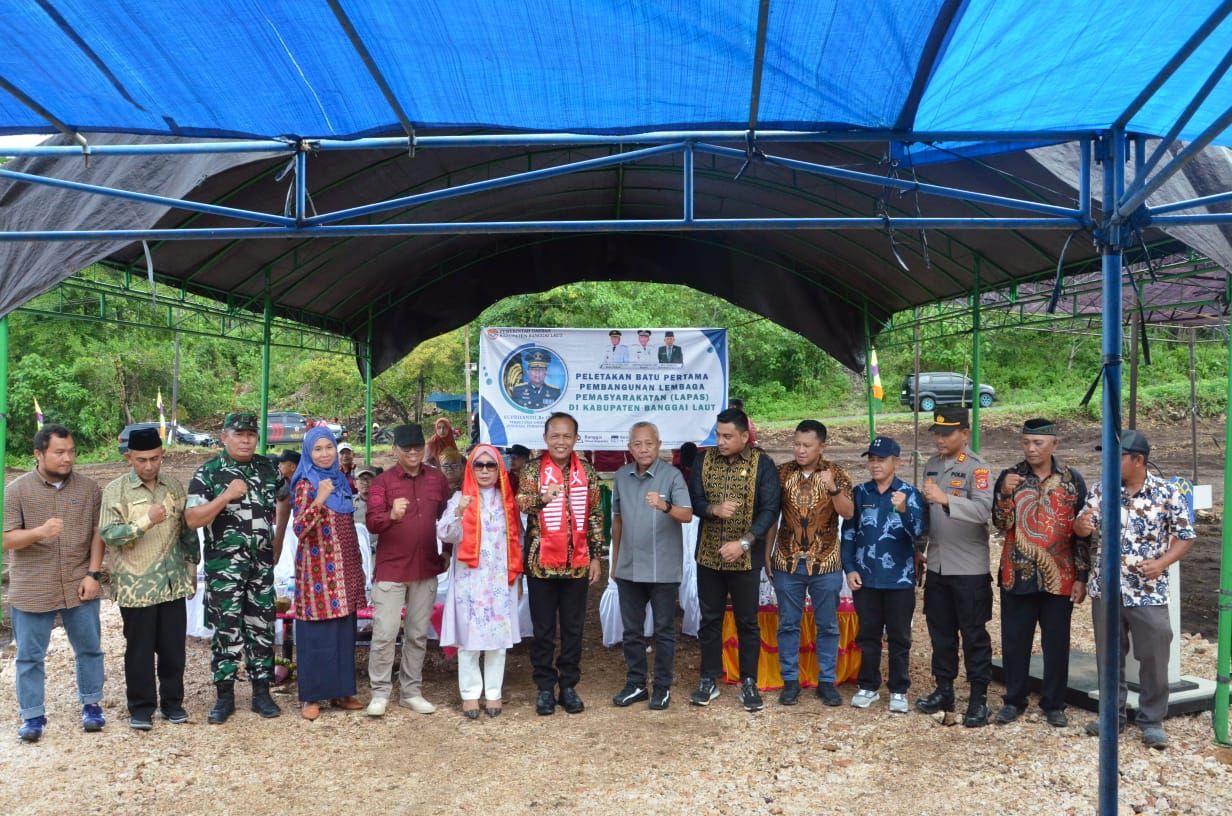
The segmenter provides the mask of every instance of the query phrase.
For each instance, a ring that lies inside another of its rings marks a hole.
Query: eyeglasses
[[[498,467],[497,463],[493,461],[480,461],[472,464],[472,468],[475,470],[488,470],[486,469],[496,470]]]

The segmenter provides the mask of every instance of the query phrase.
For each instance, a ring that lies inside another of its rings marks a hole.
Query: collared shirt
[[[429,579],[444,571],[447,565],[446,559],[437,551],[436,522],[443,513],[451,493],[444,475],[438,469],[423,465],[414,477],[397,464],[374,478],[369,490],[366,524],[370,531],[380,535],[380,544],[377,549],[373,580],[404,583]],[[397,498],[407,498],[408,505],[404,516],[395,522],[389,515]]]
[[[853,490],[854,515],[852,519],[842,521],[842,564],[845,573],[859,572],[864,587],[875,589],[912,589],[917,585],[914,558],[915,542],[925,531],[925,500],[919,490],[895,477],[884,492],[879,491],[876,482],[871,480],[856,486]],[[892,495],[897,490],[906,494],[906,511],[901,513],[894,509]]]
[[[993,501],[993,484],[986,461],[966,447],[952,459],[945,459],[938,454],[930,458],[925,467],[925,480],[931,479],[949,495],[949,505],[930,503],[928,521],[928,553],[927,570],[945,575],[986,575],[990,573],[988,524],[990,520]]]
[[[780,514],[781,490],[777,469],[768,455],[758,449],[751,508],[744,504],[731,519],[710,518],[708,513],[711,503],[720,503],[726,499],[738,499],[745,503],[746,496],[708,494],[706,484],[708,465],[714,484],[744,485],[753,456],[753,447],[747,446],[734,456],[724,458],[715,447],[700,452],[694,464],[689,487],[694,512],[701,519],[698,538],[697,563],[712,569],[731,571],[761,569],[764,563],[766,534]],[[747,554],[731,563],[723,562],[717,551],[723,542],[737,540],[746,534],[753,535],[754,543]]]
[[[615,474],[612,492],[612,516],[621,518],[621,537],[613,572],[616,577],[630,581],[656,583],[679,583],[683,576],[683,525],[668,514],[648,505],[645,496],[651,492],[658,493],[674,506],[691,507],[688,489],[680,470],[657,458],[644,473],[639,473],[637,464],[622,466]]]
[[[36,542],[22,549],[5,553],[9,571],[8,600],[13,607],[25,612],[38,613],[79,607],[78,588],[89,567],[91,542],[97,527],[102,493],[93,479],[73,473],[58,488],[44,479],[36,469],[15,479],[5,489],[4,531],[37,528],[54,516],[64,521],[61,534],[49,542]]]
[[[778,468],[781,491],[781,519],[772,557],[774,570],[794,573],[801,559],[806,563],[809,576],[840,570],[839,526],[840,518],[831,496],[821,485],[818,473],[829,469],[833,472],[836,489],[848,498],[852,499],[852,482],[845,469],[822,458],[810,473],[806,473],[795,461],[785,463]]]
[[[526,574],[538,578],[580,578],[587,577],[589,566],[544,567],[540,562],[539,555],[541,540],[540,515],[544,507],[540,490],[540,459],[536,458],[526,464],[519,479],[519,486],[516,500],[520,510],[527,514],[525,535],[524,562]],[[585,526],[589,560],[606,558],[606,543],[604,539],[604,516],[600,486],[601,480],[594,468],[584,460],[580,460],[587,482],[587,518]],[[567,499],[563,504],[567,520],[564,526],[566,530],[573,529],[572,505]],[[563,485],[570,484],[571,464],[566,464],[561,473]],[[568,561],[572,559],[573,546],[571,542],[568,546]]]
[[[108,547],[108,558],[113,598],[120,607],[147,607],[195,594],[196,564],[200,555],[197,533],[182,524],[187,494],[181,482],[173,476],[161,472],[152,492],[134,471],[109,482],[103,490],[99,525],[101,538]],[[152,526],[148,517],[151,509],[159,504],[166,510],[166,519]]]
[[[206,528],[206,572],[211,572],[209,552],[246,553],[263,561],[268,559],[271,566],[278,494],[286,484],[273,459],[255,453],[247,462],[237,462],[225,450],[200,466],[189,483],[187,506],[193,507],[207,504],[223,493],[232,480],[241,479],[249,486],[245,495],[227,505]]]
[[[1176,486],[1148,472],[1143,486],[1131,496],[1123,485],[1121,491],[1122,517],[1128,517],[1121,530],[1121,588],[1123,605],[1129,607],[1166,605],[1169,601],[1169,577],[1166,569],[1155,581],[1146,581],[1135,568],[1141,561],[1159,558],[1169,550],[1173,539],[1187,540],[1195,538],[1196,534],[1189,519],[1186,501]],[[1101,514],[1102,484],[1092,486],[1086,505],[1094,514],[1093,521],[1098,524]],[[1094,559],[1093,571],[1088,591],[1093,598],[1101,595],[1101,565],[1098,553]],[[1098,529],[1093,537],[1100,541]]]
[[[1043,481],[1024,460],[1001,473],[995,485],[994,525],[1004,533],[998,584],[1007,591],[1016,594],[1032,594],[1040,591],[1069,597],[1075,581],[1086,583],[1089,577],[1090,561],[1090,539],[1073,535],[1073,522],[1086,500],[1086,486],[1082,475],[1075,469],[1060,463],[1052,456],[1048,476]],[[1009,497],[1003,495],[1003,484],[1008,474],[1018,474],[1023,480]]]

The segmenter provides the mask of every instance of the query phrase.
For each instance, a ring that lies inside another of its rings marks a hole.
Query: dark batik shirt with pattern
[[[545,505],[540,492],[540,461],[536,459],[526,464],[518,481],[517,504],[520,510],[527,514],[524,551],[524,566],[526,574],[538,578],[582,578],[588,575],[589,566],[571,566],[573,555],[572,538],[567,548],[567,565],[559,568],[542,566],[539,557],[541,540],[540,515]],[[607,549],[604,537],[604,515],[601,492],[601,478],[591,464],[580,459],[587,481],[587,518],[585,526],[589,560],[606,558]],[[572,507],[566,495],[564,506],[567,519],[565,529],[572,530]],[[571,465],[567,464],[562,470],[562,483],[568,486]]]
[[[831,497],[821,485],[818,473],[828,469],[832,470],[836,489],[848,498],[852,499],[852,482],[844,468],[823,458],[808,477],[795,461],[785,463],[778,468],[781,490],[781,518],[773,555],[773,566],[776,571],[794,572],[798,562],[803,555],[809,576],[840,570],[841,566],[839,528],[840,517]]]
[[[994,491],[993,523],[1004,534],[999,573],[999,585],[1013,594],[1031,594],[1042,592],[1064,596],[1070,596],[1075,581],[1088,581],[1090,566],[1090,539],[1073,535],[1073,522],[1085,503],[1087,494],[1085,482],[1080,472],[1052,458],[1050,474],[1042,481],[1028,463],[1023,461],[1000,473]],[[1023,480],[1009,497],[1003,496],[1003,484],[1008,474],[1020,475]]]

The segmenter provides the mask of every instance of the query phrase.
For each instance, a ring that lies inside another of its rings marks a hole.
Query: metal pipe
[[[981,294],[981,257],[976,254],[974,262],[974,287],[972,299],[972,416],[971,447],[977,454],[980,450],[980,419],[981,415],[980,396],[980,382],[982,370]]]
[[[987,204],[1056,216],[1076,218],[1081,217],[1081,210],[1001,196],[973,192],[920,182],[909,179],[901,179],[794,159],[767,155],[762,158],[762,162],[816,175],[863,183],[878,187],[885,187],[934,195],[976,203]],[[700,152],[742,160],[747,157],[746,151],[702,143],[695,147]]]
[[[0,473],[3,473],[3,464],[7,456],[7,430],[9,425],[8,402],[8,325],[7,316],[0,316]],[[4,559],[4,548],[0,542],[0,575],[3,575]],[[4,513],[4,490],[0,488],[0,518]],[[4,623],[4,613],[5,605],[0,602],[0,623]]]
[[[1199,481],[1198,458],[1197,425],[1198,409],[1196,387],[1196,356],[1195,345],[1197,329],[1192,326],[1189,331],[1188,349],[1189,363],[1190,409],[1191,439],[1192,469],[1192,483],[1196,485]]]
[[[925,229],[959,229],[1018,230],[1041,229],[1072,230],[1082,225],[1074,218],[898,218],[853,217],[849,218],[729,218],[699,219],[689,222],[682,219],[638,219],[624,220],[427,223],[333,225],[293,228],[254,227],[167,229],[0,231],[0,241],[72,241],[209,240],[251,238],[342,237],[440,234],[506,234],[560,232],[576,233],[593,232],[631,233],[638,232],[683,232],[745,230],[783,230],[800,229],[833,230],[864,229],[881,231],[889,227],[906,231]]]
[[[1153,226],[1163,225],[1168,226],[1198,226],[1232,224],[1232,213],[1212,213],[1199,215],[1175,215],[1151,216],[1148,223]]]
[[[264,300],[263,331],[260,382],[260,416],[259,439],[259,452],[263,455],[267,453],[268,445],[268,414],[269,376],[271,349],[271,333],[273,313],[273,301],[269,289],[269,275],[267,270],[266,277],[266,292]]]
[[[1118,198],[1119,203],[1116,207],[1112,217],[1113,223],[1120,223],[1128,219],[1133,212],[1151,195],[1232,124],[1232,108],[1229,108],[1199,135],[1188,143],[1177,155],[1148,181],[1144,178],[1137,178],[1129,189]]]
[[[124,190],[80,182],[41,176],[0,168],[0,177],[13,181],[69,190],[90,194],[137,201],[191,211],[276,225],[287,226],[294,224],[294,219],[281,216],[224,206],[191,201],[170,197]]]
[[[1155,221],[1156,217],[1171,212],[1232,201],[1232,191],[1180,201],[1167,204],[1151,207],[1149,211],[1152,217],[1152,221]]]
[[[1140,337],[1140,326],[1139,321],[1131,316],[1130,367],[1130,384],[1128,429],[1136,429],[1136,418],[1137,408],[1139,359]]]
[[[694,220],[694,146],[692,142],[685,142],[683,152],[683,219],[690,222]]]
[[[1232,51],[1229,51],[1211,73],[1166,134],[1159,142],[1149,159],[1139,162],[1139,172],[1136,173],[1135,180],[1149,174],[1177,140],[1185,126],[1205,101],[1213,89],[1218,86],[1224,75],[1232,64]],[[1139,136],[1138,141],[1144,147],[1145,136]]]
[[[295,196],[293,217],[296,224],[301,225],[306,222],[307,210],[307,152],[301,149],[296,152],[294,160],[295,168],[294,188]]]
[[[1116,816],[1118,812],[1118,759],[1120,648],[1121,589],[1120,572],[1121,530],[1121,463],[1119,431],[1122,337],[1122,263],[1121,228],[1109,218],[1123,177],[1124,134],[1120,131],[1109,131],[1102,146],[1104,231],[1101,248],[1103,316],[1102,474],[1101,534],[1100,571],[1104,637],[1098,647],[1102,663],[1099,679],[1099,811],[1102,816]]]
[[[365,464],[371,465],[372,461],[373,426],[373,401],[372,348],[373,331],[372,320],[372,309],[370,305],[368,312],[366,340],[364,348],[365,411]]]
[[[868,428],[870,444],[876,436],[875,402],[874,397],[871,370],[871,361],[872,349],[870,329],[870,324],[867,300],[863,307],[865,362],[864,368],[868,417]]]
[[[914,436],[913,451],[913,485],[919,485],[920,450],[919,445],[919,414],[920,406],[919,385],[921,362],[921,341],[920,306],[913,309],[914,340],[913,345],[913,371],[914,377],[912,389],[913,397],[913,432]]]
[[[1080,163],[1079,186],[1079,209],[1084,226],[1089,227],[1094,224],[1091,216],[1092,208],[1091,188],[1093,168],[1091,158],[1092,144],[1090,139],[1082,139],[1079,144]]]
[[[1223,494],[1222,551],[1218,597],[1218,637],[1215,703],[1213,718],[1215,741],[1226,746],[1232,746],[1232,737],[1229,732],[1230,676],[1232,672],[1232,515],[1229,511],[1229,487],[1232,483],[1232,455],[1227,455],[1232,448],[1232,326],[1228,326],[1227,337],[1227,383],[1225,405],[1224,484]]]

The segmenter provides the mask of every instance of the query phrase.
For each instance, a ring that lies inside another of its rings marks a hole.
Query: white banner
[[[636,421],[651,421],[658,427],[664,450],[675,449],[687,441],[706,447],[714,444],[715,416],[727,406],[728,380],[727,334],[725,329],[564,329],[492,327],[481,332],[479,382],[481,440],[502,447],[520,443],[531,449],[542,448],[545,417],[558,410],[572,414],[579,421],[579,450],[626,450],[628,428]]]

